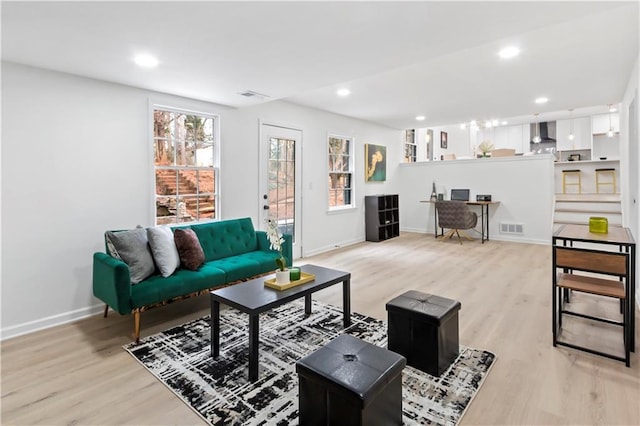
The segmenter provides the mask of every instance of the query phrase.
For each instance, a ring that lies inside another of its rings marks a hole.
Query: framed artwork
[[[441,148],[446,149],[447,149],[448,145],[448,136],[447,132],[441,131],[440,134],[440,144]]]
[[[386,181],[386,147],[381,145],[365,144],[364,148],[365,150],[365,182],[379,182]]]

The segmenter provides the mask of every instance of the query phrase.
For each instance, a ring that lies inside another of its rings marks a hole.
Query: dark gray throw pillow
[[[197,236],[192,229],[187,228],[185,229],[176,229],[174,232],[174,238],[182,266],[187,269],[192,270],[197,270],[204,262],[204,253]]]
[[[137,284],[153,274],[155,271],[155,266],[148,242],[146,229],[140,227],[130,230],[114,232],[110,231],[106,232],[108,240],[111,242],[117,254],[111,253],[112,257],[118,257],[124,261],[129,267],[131,280],[132,284]]]

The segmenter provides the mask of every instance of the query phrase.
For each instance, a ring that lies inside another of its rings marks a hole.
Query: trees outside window
[[[155,202],[156,224],[184,223],[215,219],[218,206],[217,188],[218,164],[215,152],[216,144],[216,131],[218,124],[218,117],[211,115],[198,114],[176,110],[155,108],[153,114],[154,138]]]
[[[352,138],[337,136],[330,136],[328,140],[329,188],[328,199],[329,197],[329,210],[335,210],[350,207],[354,207],[353,186],[353,142]]]

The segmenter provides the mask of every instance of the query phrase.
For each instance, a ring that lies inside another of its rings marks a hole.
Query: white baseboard
[[[0,331],[0,341],[2,341],[19,336],[41,330],[64,324],[95,315],[104,311],[104,304],[101,304],[79,309],[24,323],[12,326],[2,328]]]
[[[359,239],[357,240],[346,241],[333,245],[324,247],[307,252],[304,253],[303,258],[320,254],[324,253],[340,248],[356,244],[365,241],[364,239]]]
[[[492,234],[489,241],[493,240],[498,241],[503,241],[523,243],[540,244],[551,244],[551,239],[546,240],[523,238],[507,236],[498,234],[494,235]],[[426,230],[423,228],[418,229],[414,228],[401,227],[401,232],[410,232],[415,233],[428,234],[433,235],[433,230]],[[477,238],[480,239],[480,234],[470,234]]]

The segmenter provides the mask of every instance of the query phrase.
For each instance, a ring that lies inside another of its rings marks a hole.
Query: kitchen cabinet
[[[620,129],[619,115],[616,111],[616,113],[609,113],[593,115],[592,118],[592,135],[606,135],[610,128],[610,116],[611,118],[611,126],[613,129],[614,133],[619,133]]]
[[[529,136],[528,125],[512,125],[510,126],[500,126],[488,129],[482,129],[479,133],[478,143],[489,139],[494,145],[494,149],[505,148],[515,149],[517,153],[529,152]]]
[[[584,150],[591,149],[591,118],[588,117],[573,118],[573,129],[574,139],[570,141],[569,136],[571,132],[571,119],[565,120],[557,120],[556,125],[556,147],[558,151],[575,150]]]

